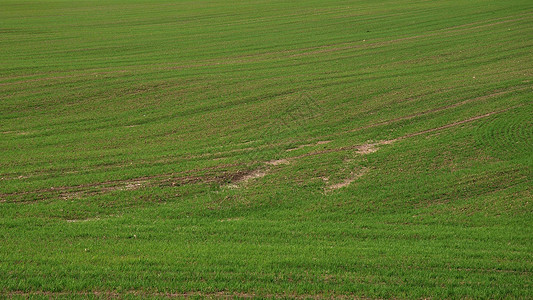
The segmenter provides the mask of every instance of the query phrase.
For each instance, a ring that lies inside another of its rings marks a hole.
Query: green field
[[[533,2],[529,0],[492,1],[488,0],[306,0],[302,1],[66,0],[0,0],[0,297],[133,297],[404,298],[533,298]]]

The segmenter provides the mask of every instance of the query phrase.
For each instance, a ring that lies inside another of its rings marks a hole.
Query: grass
[[[530,298],[533,293],[533,262],[531,184],[533,159],[532,46],[533,5],[528,1],[447,0],[439,1],[217,1],[114,0],[110,1],[0,1],[0,296],[5,297],[212,297],[483,298]]]

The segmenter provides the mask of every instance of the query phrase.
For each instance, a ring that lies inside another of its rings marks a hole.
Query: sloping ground
[[[532,68],[533,5],[528,1],[252,1],[0,1],[0,279],[0,294],[5,297],[126,297],[413,298],[529,298],[533,292],[533,258],[531,189],[533,141]]]

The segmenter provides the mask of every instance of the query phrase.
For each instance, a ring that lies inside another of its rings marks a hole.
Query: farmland
[[[448,0],[436,1],[408,0],[255,1],[83,0],[0,0],[0,297],[148,297],[393,298],[531,298],[533,294],[533,210],[532,201],[533,131],[533,3],[529,1]]]

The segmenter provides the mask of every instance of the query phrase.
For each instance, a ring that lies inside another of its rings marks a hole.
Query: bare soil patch
[[[275,166],[284,164],[288,164],[290,163],[288,159],[279,159],[277,160],[273,160],[266,162],[266,164]]]
[[[336,190],[342,188],[349,186],[350,184],[367,173],[368,169],[366,168],[362,168],[362,169],[356,172],[351,172],[350,176],[341,182],[336,184],[331,185],[326,188],[326,191]]]

